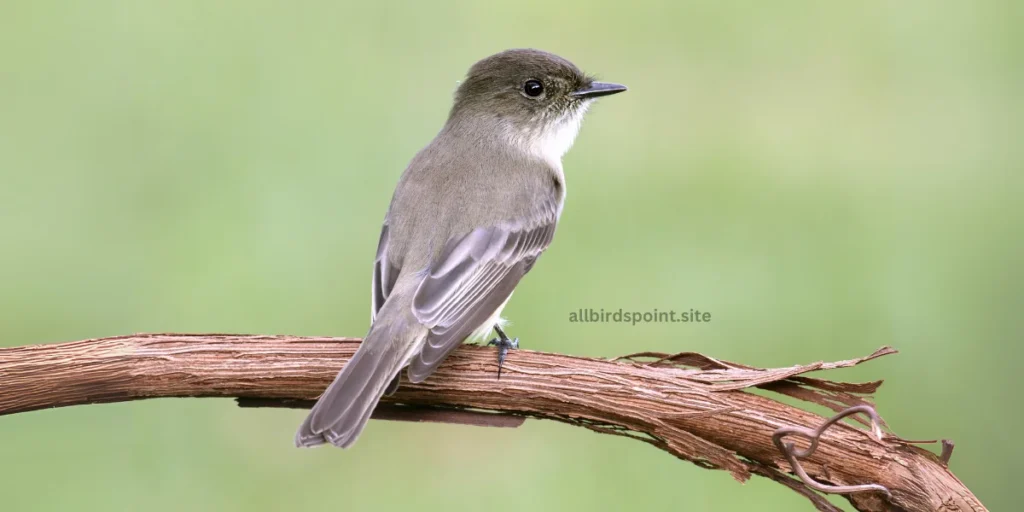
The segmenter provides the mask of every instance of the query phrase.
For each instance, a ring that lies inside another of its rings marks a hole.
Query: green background
[[[392,188],[407,161],[441,128],[456,82],[475,60],[508,47],[532,46],[561,54],[604,79],[626,83],[631,91],[596,104],[566,159],[569,196],[556,241],[505,309],[526,348],[590,356],[613,356],[644,350],[693,351],[760,366],[851,358],[889,343],[902,353],[829,376],[853,380],[886,378],[877,403],[896,433],[908,439],[955,439],[952,469],[991,509],[1015,509],[1022,447],[1019,441],[1024,227],[1021,213],[1024,62],[1019,1],[713,2],[596,1],[436,2],[182,2],[10,0],[0,3],[0,340],[5,347],[148,331],[233,332],[359,336],[368,329],[370,262]],[[759,478],[741,486],[724,473],[704,471],[637,442],[538,420],[516,430],[372,422],[354,450],[295,450],[291,439],[303,411],[239,410],[230,400],[151,401],[42,411],[0,418],[0,502],[4,510],[565,510],[810,510],[797,494]],[[573,324],[567,315],[578,308],[710,310],[708,324]]]

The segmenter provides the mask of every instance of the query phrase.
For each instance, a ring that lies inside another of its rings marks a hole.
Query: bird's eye
[[[527,96],[532,97],[537,97],[542,94],[544,90],[543,85],[539,80],[532,79],[525,82],[524,87],[524,92]]]

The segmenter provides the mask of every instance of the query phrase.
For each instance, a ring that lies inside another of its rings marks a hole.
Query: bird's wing
[[[374,321],[377,313],[383,305],[398,278],[400,269],[394,266],[387,256],[388,252],[389,232],[387,219],[385,221],[381,233],[376,254],[372,279],[371,302],[371,323]]]
[[[477,228],[463,237],[450,240],[427,272],[413,299],[413,313],[420,322],[430,330],[422,349],[411,361],[408,372],[411,382],[420,382],[429,376],[446,356],[493,315],[509,297],[517,284],[551,242],[557,222],[557,207],[551,203],[533,214],[494,226]]]

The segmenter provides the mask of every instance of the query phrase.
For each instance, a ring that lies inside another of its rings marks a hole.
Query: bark
[[[819,493],[794,476],[788,460],[773,443],[772,434],[784,427],[816,428],[826,421],[822,416],[775,399],[784,394],[800,405],[820,404],[837,411],[866,404],[881,382],[843,383],[803,376],[807,372],[852,366],[896,351],[885,347],[864,358],[828,363],[821,362],[776,369],[761,369],[723,361],[693,353],[674,354],[643,353],[610,360],[519,350],[509,353],[501,379],[497,381],[494,349],[467,344],[452,353],[436,373],[420,385],[403,382],[397,394],[386,398],[374,417],[515,427],[526,417],[550,419],[605,433],[635,438],[705,468],[726,470],[739,482],[755,474],[775,480],[807,497],[818,510],[838,510]],[[74,342],[0,349],[0,415],[56,407],[163,397],[236,397],[245,406],[304,406],[319,395],[359,346],[359,339],[217,334],[143,334]],[[815,452],[800,462],[807,474],[819,483],[842,486],[880,484],[891,492],[857,492],[846,496],[857,510],[961,511],[986,509],[950,471],[942,458],[888,433],[878,440],[870,430],[848,422],[838,422],[823,432]],[[808,440],[792,435],[785,440],[806,449]]]

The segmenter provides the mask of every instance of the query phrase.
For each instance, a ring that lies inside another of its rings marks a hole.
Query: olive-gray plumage
[[[572,144],[587,106],[596,97],[626,90],[623,86],[595,81],[563,58],[537,50],[508,50],[476,62],[457,90],[448,121],[432,142],[414,157],[398,183],[381,232],[372,279],[372,325],[361,346],[317,402],[297,433],[296,445],[307,446],[329,443],[342,447],[353,445],[383,393],[395,391],[402,368],[412,383],[427,379],[450,352],[471,335],[485,335],[500,319],[500,312],[517,284],[551,242],[566,193],[561,158]]]

